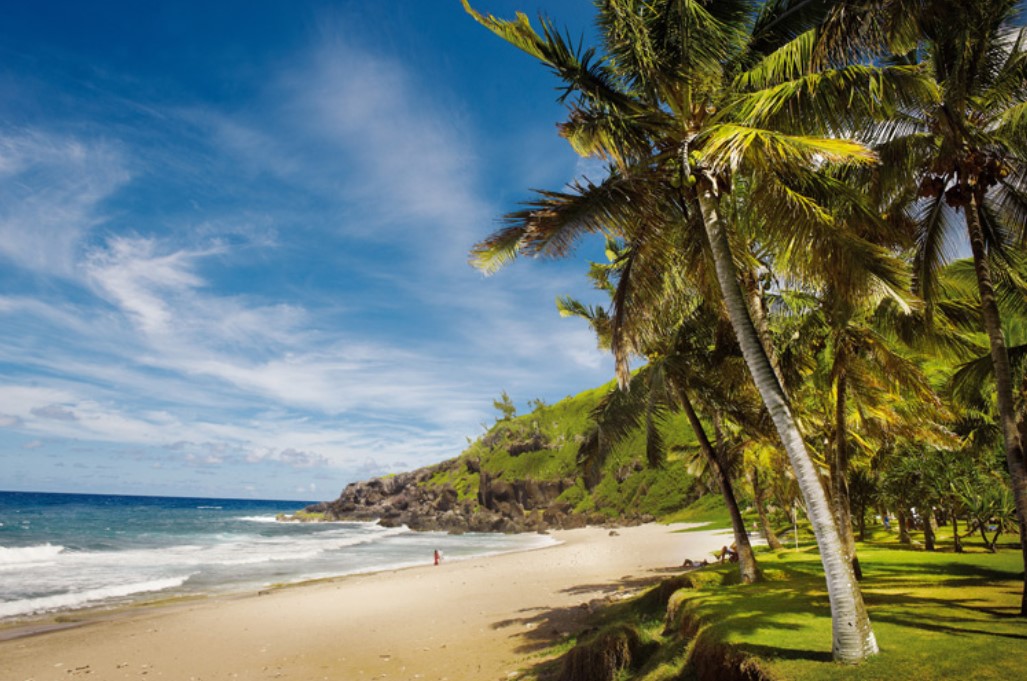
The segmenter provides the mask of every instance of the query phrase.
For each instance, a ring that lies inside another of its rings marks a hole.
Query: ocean
[[[420,533],[401,528],[384,528],[372,523],[276,523],[277,513],[291,513],[303,507],[305,502],[9,492],[0,492],[0,621],[89,607],[116,607],[138,601],[183,595],[238,592],[321,578],[431,564],[437,548],[446,561],[535,548],[554,543],[550,537],[534,534],[525,535]]]

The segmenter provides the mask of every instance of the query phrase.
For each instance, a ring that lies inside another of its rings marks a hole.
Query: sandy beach
[[[700,560],[730,541],[730,533],[703,531],[676,533],[677,527],[652,524],[615,530],[589,528],[553,533],[563,543],[549,548],[432,565],[430,554],[424,567],[347,577],[289,588],[181,603],[165,607],[139,608],[113,616],[92,612],[82,626],[0,641],[0,679],[7,681],[47,681],[82,677],[92,679],[167,679],[177,681],[214,681],[224,679],[362,680],[367,679],[450,681],[509,679],[540,661],[539,652],[560,635],[575,631],[596,600],[628,594],[677,572],[684,558]],[[7,628],[0,638],[14,633]]]

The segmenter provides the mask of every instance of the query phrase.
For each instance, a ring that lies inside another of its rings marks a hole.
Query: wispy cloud
[[[17,331],[0,338],[0,362],[16,368],[0,387],[0,428],[23,436],[21,446],[62,441],[94,444],[97,458],[131,448],[150,467],[208,472],[239,466],[357,476],[422,465],[455,455],[490,413],[490,399],[506,388],[519,399],[559,397],[604,379],[608,368],[585,327],[557,318],[552,298],[584,287],[578,272],[526,263],[517,272],[486,280],[466,264],[467,251],[503,209],[483,185],[474,122],[442,85],[418,78],[411,66],[349,43],[344,27],[326,28],[314,44],[279,63],[248,101],[231,105],[196,101],[160,107],[141,101],[134,109],[138,127],[119,128],[120,138],[23,131],[0,136],[0,256],[34,273],[42,284],[0,296],[0,318]],[[525,173],[548,178],[543,152]],[[151,199],[160,209],[140,210]]]
[[[0,133],[0,254],[21,267],[50,275],[73,277],[82,243],[90,230],[104,221],[103,202],[128,182],[131,176],[123,151],[116,146],[106,142],[82,140],[41,130],[24,130],[15,132]]]
[[[441,85],[415,81],[407,68],[383,55],[359,50],[347,42],[345,26],[326,30],[322,42],[298,66],[281,74],[278,86],[288,104],[283,110],[284,119],[304,133],[309,144],[330,145],[360,172],[335,173],[334,189],[346,198],[347,203],[361,207],[375,218],[372,222],[345,223],[343,230],[358,235],[408,239],[420,244],[434,240],[458,241],[464,245],[469,239],[469,228],[489,215],[489,208],[475,190],[476,158],[466,135],[461,135],[462,113],[445,107],[445,93],[437,90]]]
[[[63,421],[77,421],[78,417],[72,411],[67,409],[60,405],[54,404],[44,406],[31,408],[30,413],[34,416],[43,419]]]

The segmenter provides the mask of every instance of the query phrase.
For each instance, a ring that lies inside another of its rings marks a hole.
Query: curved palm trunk
[[[972,194],[970,203],[964,210],[977,279],[984,330],[988,335],[995,378],[998,408],[1004,440],[1007,466],[1010,475],[1019,528],[1021,551],[1025,568],[1027,568],[1027,473],[1021,439],[1017,426],[1012,384],[1012,374],[989,266],[987,261],[976,196]],[[1027,617],[1027,572],[1021,598],[1020,616]]]
[[[853,567],[854,574],[857,580],[862,579],[862,572],[856,550],[855,539],[852,528],[851,511],[851,503],[848,486],[849,458],[847,443],[846,401],[847,389],[847,380],[844,368],[839,371],[836,381],[835,440],[834,455],[831,462],[831,473],[832,503],[844,550]]]
[[[721,291],[733,328],[751,374],[778,432],[790,461],[805,501],[808,515],[819,546],[831,608],[833,633],[832,653],[835,661],[857,663],[878,652],[878,647],[852,566],[843,549],[837,526],[814,464],[807,451],[795,419],[750,317],[734,264],[727,235],[719,215],[719,202],[713,180],[705,178],[698,197],[706,233],[709,241]]]
[[[730,515],[742,583],[750,584],[759,581],[759,571],[754,554],[723,458],[719,450],[713,447],[689,399],[685,390],[678,389],[678,397],[702,450],[713,470]]]
[[[753,489],[754,503],[756,507],[761,530],[765,538],[770,549],[777,551],[784,548],[779,538],[773,528],[766,509],[766,501],[763,487],[760,478],[758,469],[754,467],[750,476]]]

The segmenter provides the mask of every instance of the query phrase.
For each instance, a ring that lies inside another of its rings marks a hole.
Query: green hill
[[[613,384],[571,396],[553,405],[538,404],[532,412],[518,416],[505,415],[457,457],[424,469],[348,485],[338,500],[307,509],[333,519],[380,519],[383,524],[405,524],[416,529],[523,531],[604,523],[630,523],[662,518],[680,510],[702,495],[704,490],[687,472],[682,452],[695,451],[694,435],[683,417],[671,419],[663,430],[670,454],[663,468],[650,468],[645,463],[644,435],[640,430],[618,445],[607,459],[597,480],[585,481],[575,460],[590,424],[590,413]]]

